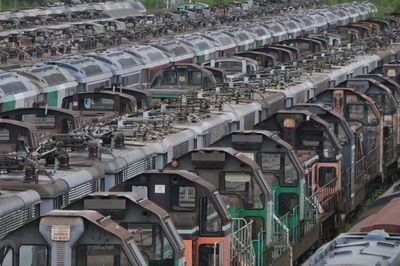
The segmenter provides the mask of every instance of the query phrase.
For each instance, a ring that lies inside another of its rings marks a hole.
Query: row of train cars
[[[383,20],[368,20],[348,27],[345,36],[327,34],[324,38],[297,38],[297,43],[319,45],[320,49],[312,52],[288,45],[262,47],[264,51],[247,50],[248,54],[275,60],[278,66],[261,68],[257,61],[243,56],[214,58],[202,66],[194,62],[169,64],[168,59],[153,77],[156,88],[145,90],[116,84],[107,90],[111,83],[96,88],[84,87],[51,106],[49,96],[38,99],[22,108],[14,107],[0,113],[0,238],[0,265],[271,265],[287,265],[301,261],[306,254],[335,232],[360,205],[370,192],[395,178],[397,169],[400,109],[399,64],[395,61],[400,53],[400,46],[393,44],[385,49],[376,46],[373,54],[364,53],[363,46],[353,47],[349,44],[329,52],[329,38],[333,36],[339,41],[368,32],[383,39],[397,30]],[[329,265],[331,258],[345,254],[346,263],[359,253],[331,251],[335,248],[345,248],[346,239],[322,248],[307,263]],[[361,241],[365,247],[370,239],[384,247],[395,246],[383,232],[374,232]],[[375,250],[364,254],[381,259],[388,265],[397,264]],[[371,230],[375,226],[364,225],[358,230]],[[234,58],[243,67],[231,63]],[[159,48],[146,46],[143,51]],[[302,73],[294,78],[296,69]],[[68,72],[59,65],[58,71]],[[51,69],[54,65],[39,66]],[[310,72],[309,65],[317,67]]]
[[[204,63],[216,58],[258,48],[263,52],[264,45],[276,44],[295,38],[299,38],[318,33],[322,30],[329,30],[329,41],[333,44],[337,44],[341,36],[350,39],[361,39],[361,34],[353,28],[361,28],[366,25],[349,26],[348,23],[355,23],[367,18],[369,14],[376,11],[375,6],[366,2],[359,2],[334,6],[321,9],[305,11],[297,14],[285,15],[256,22],[248,22],[214,31],[171,37],[145,44],[116,48],[97,53],[89,53],[60,58],[53,58],[34,65],[15,67],[10,71],[0,72],[0,111],[6,111],[18,108],[32,106],[34,102],[45,102],[50,106],[60,106],[63,98],[78,92],[92,91],[96,89],[115,86],[119,87],[144,89],[152,87],[151,82],[156,71],[168,64],[185,62]],[[278,57],[288,49],[282,50],[274,48],[264,52],[275,55],[262,63],[265,67],[275,63],[274,57]],[[374,20],[365,22],[380,28],[388,27],[385,22]],[[297,46],[308,48],[304,40]],[[241,55],[257,59],[257,55]],[[390,23],[398,23],[393,18]]]

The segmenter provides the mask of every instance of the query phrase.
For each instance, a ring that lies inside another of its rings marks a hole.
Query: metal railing
[[[318,224],[320,217],[319,207],[320,208],[319,196],[318,194],[309,198],[305,196],[305,211],[304,209],[305,215],[304,214],[305,221],[304,234],[306,234],[314,228],[314,226]]]
[[[299,206],[297,206],[292,209],[293,210],[280,217],[280,219],[284,225],[288,228],[289,228],[289,232],[290,242],[293,243],[297,241],[300,237],[301,230],[300,219],[300,210]]]
[[[311,202],[317,200],[318,200],[318,205],[316,206],[318,209],[320,215],[321,213],[321,216],[326,217],[325,215],[335,210],[336,205],[335,204],[335,197],[331,197],[336,194],[341,190],[337,188],[336,187],[337,177],[335,177],[323,186],[317,188],[317,191],[310,196]]]
[[[240,218],[232,218],[232,237],[231,260],[231,265],[256,265],[256,257],[252,241],[252,230],[253,220],[249,221],[249,223],[246,219]]]
[[[375,147],[370,151],[366,157],[367,165],[367,171],[371,179],[375,178],[378,174],[380,170],[379,162],[380,160],[378,147]]]
[[[355,193],[357,193],[365,186],[367,177],[366,174],[367,174],[366,161],[367,161],[365,156],[363,157],[355,163]]]
[[[383,145],[384,151],[384,159],[385,165],[387,165],[394,160],[395,156],[395,148],[396,146],[394,142],[394,136],[392,133],[391,135],[385,138],[384,139],[384,147]]]
[[[213,266],[223,266],[223,241],[221,240],[214,243],[213,251],[214,249],[213,260]]]

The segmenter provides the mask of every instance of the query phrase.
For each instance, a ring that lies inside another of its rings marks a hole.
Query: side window
[[[292,212],[293,209],[299,204],[298,199],[298,195],[295,193],[281,193],[279,196],[279,215],[282,216],[288,213]]]
[[[282,180],[281,178],[281,185],[284,186],[297,186],[298,182],[298,175],[297,171],[295,167],[290,159],[290,158],[286,153],[285,158],[285,163],[284,176]]]
[[[118,245],[81,245],[77,247],[76,255],[77,259],[77,265],[88,266],[97,266],[110,265],[129,266],[130,264],[125,254]],[[32,265],[30,264],[23,264],[26,265]],[[45,265],[44,263],[40,265]]]
[[[325,186],[330,187],[335,187],[336,183],[336,182],[333,181],[336,179],[336,168],[332,167],[320,167],[319,170],[319,174],[318,185],[321,187]]]
[[[25,265],[34,266],[44,266],[48,265],[48,249],[46,246],[32,245],[21,245],[19,249],[19,266],[27,266]]]
[[[12,248],[10,247],[4,247],[0,249],[0,266],[13,266],[13,255],[14,253]]]
[[[247,190],[247,183],[249,183],[251,178],[251,175],[247,173],[225,173],[225,192],[243,192]]]
[[[188,81],[189,85],[201,85],[202,79],[202,73],[199,71],[189,71],[188,76]]]
[[[205,235],[211,233],[219,233],[221,230],[221,222],[220,218],[211,201],[205,196],[203,196],[200,200],[200,232]]]
[[[163,83],[167,85],[176,85],[177,83],[177,73],[174,71],[165,71],[163,75]]]
[[[172,205],[173,210],[178,211],[190,211],[195,210],[196,206],[195,197],[196,199],[196,191],[195,187],[191,186],[176,186],[172,188],[173,206]]]
[[[349,112],[348,115],[349,119],[356,120],[361,121],[359,122],[364,122],[364,105],[360,104],[348,104],[348,108]]]

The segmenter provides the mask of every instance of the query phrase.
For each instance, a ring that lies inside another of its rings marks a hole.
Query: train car
[[[328,28],[334,28],[340,25],[342,25],[344,24],[340,17],[340,16],[333,12],[328,9],[318,9],[314,11],[325,17],[328,23]]]
[[[351,17],[352,15],[347,10],[343,9],[338,6],[332,6],[327,8],[330,12],[334,13],[339,17],[338,26],[344,26],[349,24],[355,21],[352,21]],[[355,13],[353,16],[354,19],[354,15],[356,18],[357,16]]]
[[[291,39],[299,37],[301,37],[303,33],[302,27],[300,23],[295,20],[292,19],[288,16],[280,16],[276,18],[276,22],[280,23],[282,25],[286,28],[288,34],[288,38]]]
[[[256,252],[257,263],[261,265],[272,260],[277,260],[284,252],[287,259],[285,251],[288,244],[285,239],[279,238],[273,233],[284,234],[288,233],[283,227],[279,228],[280,223],[279,219],[273,219],[273,199],[272,192],[267,183],[258,165],[245,155],[236,151],[231,148],[223,148],[208,148],[192,151],[174,159],[166,168],[180,170],[184,169],[195,173],[203,179],[217,187],[224,199],[225,204],[227,204],[232,217],[244,219],[249,222],[253,221],[253,232],[251,238]]]
[[[77,92],[78,83],[75,78],[66,70],[57,66],[49,65],[38,64],[33,66],[16,69],[14,71],[21,75],[26,77],[40,89],[40,93],[37,98],[36,103],[46,104],[50,106],[60,107],[62,99],[67,96],[71,95]],[[24,107],[33,107],[31,105]]]
[[[234,54],[236,50],[236,46],[237,46],[234,38],[230,35],[221,31],[213,31],[211,32],[207,32],[202,34],[203,37],[208,39],[214,42],[216,49],[217,53],[217,57],[229,56]]]
[[[241,52],[245,51],[250,50],[256,47],[256,39],[255,41],[256,35],[251,31],[249,31],[244,28],[240,27],[226,27],[219,30],[229,35],[235,40],[236,44],[236,52]]]
[[[151,45],[169,55],[170,62],[173,63],[191,63],[195,61],[195,56],[194,52],[191,47],[193,47],[192,46],[171,38],[167,38],[153,43],[151,43]]]
[[[30,123],[18,121],[10,119],[0,119],[0,146],[1,154],[6,154],[13,153],[17,154],[22,152],[31,151],[35,149],[39,146],[39,133],[34,125]]]
[[[277,46],[273,45],[275,46],[270,46],[259,48],[254,49],[254,51],[259,52],[266,53],[271,55],[275,57],[276,61],[283,64],[288,64],[293,63],[297,56],[293,54],[292,49],[287,49],[287,47],[283,45],[279,46],[280,45]]]
[[[0,114],[0,118],[5,119],[10,119],[24,122],[33,124],[36,128],[36,130],[39,134],[40,139],[56,134],[69,133],[79,128],[84,125],[86,121],[81,117],[79,113],[61,108],[53,107],[37,107],[35,108],[19,108],[11,111],[1,112]]]
[[[313,20],[313,24],[316,30],[316,32],[319,32],[329,28],[329,19],[323,15],[319,13],[314,10],[305,10],[300,16],[303,14],[307,15],[309,17]]]
[[[166,265],[177,266],[185,264],[184,251],[184,244],[175,226],[169,213],[145,197],[133,192],[98,192],[90,194],[81,200],[68,206],[68,209],[77,210],[93,210],[99,212],[103,215],[110,216],[112,220],[126,229],[132,234],[136,244],[143,255],[148,265]]]
[[[111,87],[116,86],[114,87],[135,88],[143,88],[143,79],[142,74],[143,70],[146,66],[142,61],[133,55],[122,51],[108,51],[101,53],[90,53],[85,55],[94,58],[102,62],[109,68],[113,75],[111,83]]]
[[[111,189],[111,191],[133,191],[147,198],[168,212],[183,241],[185,248],[186,265],[211,265],[214,261],[221,265],[226,265],[230,264],[230,257],[232,245],[235,243],[231,236],[231,218],[220,194],[215,186],[193,173],[186,171],[153,170],[139,175],[124,182]]]
[[[0,189],[0,214],[2,218],[0,221],[0,240],[10,232],[17,229],[32,220],[39,216],[39,204],[41,200],[39,195],[36,191],[30,190],[8,190]],[[11,155],[8,162],[4,156],[1,161],[3,164],[12,163],[13,159],[15,159]],[[0,257],[0,263],[4,262]]]
[[[36,85],[31,82],[26,78],[16,73],[0,71],[0,97],[1,95],[0,104],[0,111],[7,111],[29,106],[32,106],[37,100],[40,93],[39,89]]]
[[[351,213],[361,202],[362,198],[351,196],[356,194],[354,181],[359,173],[360,169],[356,169],[355,165],[356,155],[358,151],[356,149],[357,147],[355,142],[356,138],[355,134],[360,134],[361,128],[353,134],[354,127],[352,129],[343,116],[337,113],[328,107],[320,104],[303,103],[292,106],[290,109],[297,110],[307,110],[317,115],[332,125],[333,131],[336,136],[341,147],[341,154],[343,158],[341,173],[342,177],[341,188],[344,192],[343,196],[350,200],[345,200],[343,205],[338,205],[338,210],[344,213]],[[356,203],[355,199],[359,199]],[[320,202],[323,206],[324,203]]]
[[[216,68],[208,67],[204,67],[194,64],[174,64],[166,68],[157,72],[151,85],[151,89],[147,90],[152,94],[152,98],[159,98],[178,97],[183,94],[185,94],[192,90],[209,89],[225,82],[225,77],[226,75],[224,71]]]
[[[333,240],[320,247],[304,265],[316,266],[325,265],[330,265],[347,264],[351,261],[353,265],[398,265],[400,262],[400,254],[396,244],[399,240],[399,234],[400,230],[399,221],[399,212],[398,208],[399,200],[399,189],[400,183],[396,182],[391,188],[371,204],[358,221],[350,230],[349,232],[341,234]]]
[[[302,34],[300,34],[304,37],[307,36],[311,34],[317,33],[317,27],[316,27],[314,19],[310,17],[306,14],[297,14],[299,15],[294,14],[289,16],[291,19],[296,21],[296,22],[300,23],[302,30]]]
[[[164,68],[169,65],[171,61],[169,55],[158,49],[152,46],[148,45],[135,45],[128,47],[121,47],[120,49],[127,53],[131,54],[135,56],[141,60],[146,65],[143,69],[143,78],[142,80],[143,84],[143,88],[148,88],[156,72],[160,69]]]
[[[87,118],[92,117],[92,122],[99,121],[105,121],[118,116],[128,113],[133,113],[137,112],[137,105],[136,98],[128,94],[121,93],[112,91],[96,91],[92,92],[84,92],[75,94],[64,98],[62,104],[62,108],[63,108],[75,111],[79,111],[80,115]]]
[[[14,266],[15,265],[49,265],[56,266],[60,261],[65,265],[94,265],[98,263],[112,265],[146,265],[146,260],[135,243],[134,237],[130,232],[113,221],[108,217],[102,215],[95,211],[86,210],[82,211],[78,210],[54,210],[8,234],[0,244],[1,255],[0,262],[4,265]]]
[[[274,44],[280,42],[289,38],[289,34],[286,28],[281,24],[274,20],[270,19],[268,20],[262,20],[260,24],[268,28],[271,32]]]
[[[216,56],[217,51],[215,45],[211,40],[207,39],[200,35],[195,34],[197,35],[190,35],[186,36],[178,37],[176,39],[184,43],[192,48],[196,57],[195,63],[200,64],[215,58]]]
[[[319,201],[315,198],[307,198],[313,194],[304,189],[308,186],[309,178],[314,179],[316,174],[304,159],[299,157],[296,153],[293,146],[283,140],[276,135],[268,131],[259,130],[238,131],[230,134],[213,144],[213,146],[226,147],[231,147],[241,152],[259,165],[263,174],[265,180],[274,192],[274,206],[276,214],[289,230],[292,247],[292,251],[293,261],[297,260],[302,254],[318,241],[319,229],[319,211],[318,207]]]
[[[263,47],[263,46],[271,44],[273,40],[272,39],[272,35],[269,29],[261,24],[248,22],[243,24],[241,27],[242,27],[248,31],[250,31],[255,35],[254,38],[256,42],[255,48],[258,47]]]
[[[101,62],[93,58],[80,56],[75,56],[64,59],[45,62],[50,65],[56,65],[61,68],[65,69],[71,73],[79,84],[77,90],[78,93],[83,92],[88,92],[96,90],[101,88],[110,87],[112,81],[113,75],[111,71]]]
[[[245,75],[256,74],[259,70],[257,61],[246,57],[230,56],[231,57],[226,57],[214,59],[209,62],[204,63],[203,66],[207,66],[220,69],[226,73],[226,77],[229,79],[237,78]]]
[[[264,52],[254,51],[245,51],[247,52],[243,52],[235,54],[236,56],[250,58],[257,61],[257,62],[261,72],[262,71],[266,68],[268,68],[276,66],[276,62],[277,60],[275,55],[269,54]]]
[[[359,167],[366,166],[368,176],[366,180],[364,174],[357,177],[356,184],[360,197],[365,198],[361,195],[365,192],[365,184],[372,181],[378,177],[383,177],[383,119],[373,99],[366,95],[354,89],[348,88],[331,88],[319,94],[310,100],[311,103],[315,103],[326,104],[332,107],[333,110],[343,115],[353,129],[362,126],[362,135],[358,135],[356,140],[357,150],[362,151],[356,157],[355,165]]]

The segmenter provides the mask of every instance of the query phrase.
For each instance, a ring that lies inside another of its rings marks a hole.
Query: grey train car
[[[146,265],[146,261],[135,242],[134,237],[128,230],[120,226],[109,218],[102,215],[95,211],[87,210],[53,210],[45,215],[23,226],[7,235],[5,239],[0,245],[1,254],[0,261],[4,265],[46,265],[57,266],[61,260],[63,265],[91,265],[99,263],[105,263],[115,265]],[[21,239],[25,240],[21,244]]]
[[[151,265],[155,265],[159,264],[166,265],[182,265],[184,262],[184,245],[173,223],[169,213],[145,197],[134,192],[99,192],[91,194],[79,201],[69,206],[68,209],[77,210],[92,210],[97,211],[106,216],[110,216],[113,220],[129,231],[133,236],[136,244],[145,258],[147,263]]]
[[[69,71],[75,78],[79,84],[78,87],[77,92],[93,91],[97,89],[103,88],[110,87],[112,80],[113,75],[111,71],[101,62],[93,58],[80,56],[75,56],[73,57],[59,60],[49,61],[46,63],[52,65],[56,65]]]

